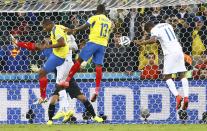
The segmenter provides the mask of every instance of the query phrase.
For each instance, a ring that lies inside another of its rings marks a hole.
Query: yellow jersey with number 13
[[[89,18],[87,22],[90,26],[89,42],[92,42],[103,46],[107,46],[108,44],[108,42],[110,35],[112,23],[105,15],[101,14],[102,15],[95,15]]]

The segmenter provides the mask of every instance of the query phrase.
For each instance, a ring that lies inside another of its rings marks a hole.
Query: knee
[[[172,75],[164,75],[164,80],[172,79]]]
[[[100,64],[96,64],[96,67],[102,67],[102,65]]]
[[[47,73],[46,72],[44,69],[41,69],[39,72],[39,77],[43,77],[46,76]]]
[[[179,78],[181,79],[185,78],[186,73],[184,72],[183,72],[179,74]]]
[[[83,59],[79,57],[77,60],[78,61],[81,63],[84,61]]]
[[[52,105],[55,105],[59,98],[59,96],[57,95],[53,95],[50,101],[51,106]]]
[[[83,102],[87,101],[86,97],[83,95],[78,95],[77,98],[79,100],[82,102]]]

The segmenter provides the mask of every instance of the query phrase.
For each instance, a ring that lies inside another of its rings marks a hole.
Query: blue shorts
[[[100,45],[90,42],[87,42],[85,46],[81,51],[79,55],[81,59],[84,59],[82,60],[86,61],[91,57],[93,56],[92,61],[93,59],[93,63],[100,65],[103,65],[104,58],[105,48],[107,47]]]
[[[54,72],[55,71],[57,66],[59,66],[64,63],[65,59],[61,58],[57,56],[52,53],[53,54],[50,54],[49,58],[48,58],[43,67],[43,68],[47,73]]]

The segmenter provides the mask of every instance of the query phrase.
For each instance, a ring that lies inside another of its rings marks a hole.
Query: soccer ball
[[[150,113],[148,109],[141,109],[141,111],[140,112],[142,117],[146,120],[150,115]]]
[[[121,38],[120,36],[120,43],[118,43],[122,46],[126,46],[129,45],[131,41],[130,42],[130,38],[126,36],[122,36]]]
[[[188,119],[188,115],[186,111],[184,110],[179,110],[178,113],[180,120],[187,120]]]

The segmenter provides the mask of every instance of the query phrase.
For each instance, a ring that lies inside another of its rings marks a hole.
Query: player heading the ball
[[[176,36],[172,26],[170,24],[166,23],[160,23],[155,25],[153,22],[147,22],[144,27],[147,32],[150,32],[151,36],[150,39],[146,40],[135,40],[135,42],[139,45],[156,43],[158,39],[159,43],[160,41],[161,46],[164,56],[164,66],[163,71],[164,77],[169,88],[173,95],[176,96],[176,103],[177,101],[176,107],[177,111],[181,106],[181,103],[183,99],[179,94],[177,90],[174,82],[172,79],[172,74],[177,73],[179,73],[183,88],[184,92],[184,103],[182,109],[185,110],[187,109],[189,100],[188,101],[189,90],[189,86],[187,78],[185,76],[186,69],[184,61],[184,54],[182,50],[182,48]]]

